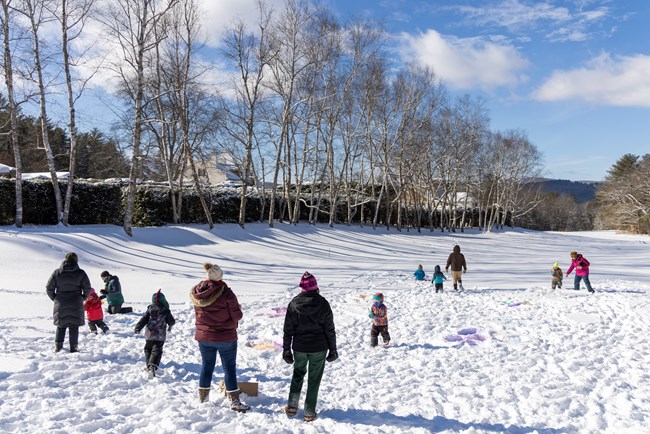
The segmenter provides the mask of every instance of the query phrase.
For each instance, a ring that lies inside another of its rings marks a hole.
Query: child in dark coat
[[[150,380],[155,377],[155,373],[159,366],[162,355],[162,350],[166,337],[167,332],[171,330],[175,322],[167,301],[164,295],[159,289],[152,297],[152,304],[149,305],[144,315],[135,326],[135,333],[139,334],[144,327],[146,341],[144,349],[145,357]]]
[[[431,282],[435,284],[435,291],[436,293],[444,291],[443,290],[443,282],[447,279],[445,275],[441,272],[441,268],[440,265],[436,265],[434,270],[434,274]]]
[[[96,334],[98,333],[97,328],[98,327],[102,329],[103,333],[106,333],[109,329],[103,320],[103,311],[101,306],[102,302],[100,298],[94,290],[92,290],[89,296],[84,302],[84,308],[87,315],[89,328],[92,333]]]
[[[373,319],[373,324],[371,330],[371,336],[370,345],[375,348],[378,344],[378,337],[380,333],[383,340],[384,346],[388,346],[390,341],[390,336],[388,330],[388,324],[387,309],[383,302],[384,298],[383,293],[379,292],[372,297],[373,302],[374,302],[369,311],[369,317]]]

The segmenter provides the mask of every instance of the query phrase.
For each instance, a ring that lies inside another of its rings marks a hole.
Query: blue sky
[[[429,1],[405,0],[328,0],[331,7],[342,18],[356,16],[381,20],[393,38],[394,47],[403,61],[414,60],[431,67],[446,83],[452,93],[481,96],[487,104],[493,130],[522,129],[545,156],[548,177],[575,180],[602,180],[611,166],[625,153],[641,155],[650,151],[650,0],[611,1],[607,0],[545,1],[507,0]]]
[[[543,154],[547,178],[601,181],[615,162],[626,153],[641,155],[650,151],[650,0],[549,0],[545,1],[505,0],[428,1],[420,0],[322,0],[319,4],[325,5],[344,22],[356,17],[373,19],[382,22],[390,38],[388,46],[397,62],[417,62],[431,67],[453,95],[481,96],[489,112],[492,130],[499,131],[512,129],[523,130]],[[237,17],[253,27],[257,17],[256,0],[198,0],[203,10],[203,26],[207,40],[203,61],[214,63],[206,79],[216,87],[223,81],[223,65],[216,56],[224,27]],[[79,123],[82,130],[97,128],[108,131],[121,107],[110,108],[108,95],[116,87],[107,68],[101,68],[93,79],[94,85],[79,102]],[[110,52],[116,49],[103,35],[100,25],[89,29],[88,42],[102,41]],[[54,121],[65,125],[65,104],[59,103],[61,116],[57,116],[55,107],[49,112]],[[283,7],[284,0],[265,0],[276,11]]]

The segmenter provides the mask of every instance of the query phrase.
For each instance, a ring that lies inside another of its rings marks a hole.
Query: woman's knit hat
[[[316,278],[311,274],[307,271],[303,274],[299,285],[303,292],[310,291],[319,290]]]
[[[76,253],[72,252],[68,252],[65,256],[65,260],[66,262],[75,263],[75,264],[78,263],[78,257]]]
[[[556,262],[553,264],[553,268],[559,268],[559,264],[560,263]]]
[[[204,268],[206,272],[206,278],[209,280],[216,281],[220,281],[223,277],[223,272],[221,268],[217,265],[209,262],[205,262],[204,264]]]
[[[376,302],[380,302],[380,303],[384,301],[384,297],[382,293],[381,292],[377,292],[379,293],[374,294],[372,298],[373,301]]]

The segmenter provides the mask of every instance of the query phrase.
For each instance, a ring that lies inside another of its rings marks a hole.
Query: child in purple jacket
[[[378,337],[380,333],[381,335],[385,346],[388,346],[390,341],[390,336],[388,330],[388,322],[387,309],[383,302],[384,298],[383,293],[379,292],[372,296],[373,303],[369,312],[369,317],[373,319],[373,324],[371,330],[371,336],[370,345],[375,348],[378,344]]]

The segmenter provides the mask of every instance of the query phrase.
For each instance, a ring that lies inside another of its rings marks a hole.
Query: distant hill
[[[578,204],[584,203],[595,199],[595,193],[601,182],[595,181],[576,181],[542,178],[538,178],[533,181],[533,186],[541,186],[542,191],[555,193],[573,195]]]

